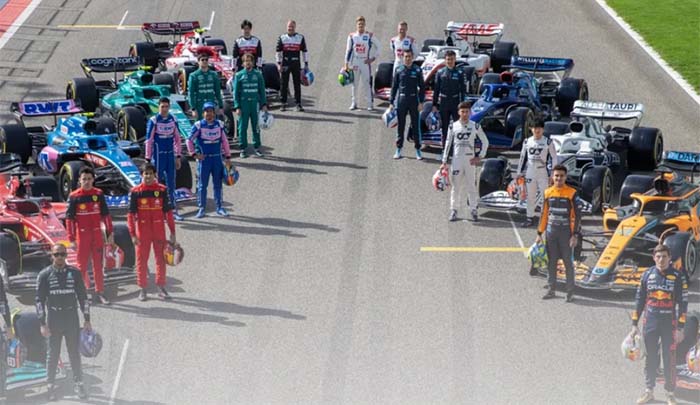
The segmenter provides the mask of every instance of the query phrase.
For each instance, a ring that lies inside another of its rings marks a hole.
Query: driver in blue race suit
[[[169,113],[170,105],[170,101],[166,96],[159,99],[159,113],[148,120],[146,135],[145,152],[145,158],[153,163],[156,168],[156,175],[160,183],[167,186],[170,202],[173,207],[173,217],[175,221],[182,221],[183,217],[178,214],[176,207],[175,191],[176,187],[176,170],[179,170],[181,166],[181,138],[176,119]]]

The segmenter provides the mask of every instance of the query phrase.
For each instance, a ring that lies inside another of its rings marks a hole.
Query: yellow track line
[[[421,247],[420,250],[422,252],[458,252],[481,253],[504,253],[515,252],[519,253],[523,252],[527,252],[530,248],[510,247]]]

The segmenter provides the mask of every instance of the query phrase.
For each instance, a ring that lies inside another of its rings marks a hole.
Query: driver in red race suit
[[[653,251],[655,265],[646,270],[642,276],[636,295],[636,306],[632,316],[633,332],[638,333],[638,323],[642,313],[646,314],[642,330],[646,352],[645,365],[644,369],[646,389],[642,396],[638,399],[637,404],[645,404],[654,400],[653,392],[655,387],[660,355],[663,354],[664,384],[668,404],[677,404],[674,393],[676,386],[676,346],[683,338],[683,327],[685,323],[688,303],[688,293],[686,280],[682,272],[672,267],[670,249],[664,245],[657,245]]]
[[[141,289],[139,296],[140,301],[147,300],[148,273],[147,268],[149,254],[152,246],[154,252],[156,267],[156,275],[155,282],[159,289],[159,296],[167,301],[171,298],[165,288],[166,280],[166,270],[164,252],[167,242],[165,232],[166,222],[170,232],[170,242],[175,244],[175,225],[173,217],[173,209],[170,202],[167,188],[156,181],[155,166],[146,162],[140,169],[143,182],[130,191],[130,203],[128,217],[128,228],[136,249],[137,284]]]
[[[112,304],[104,295],[104,274],[103,270],[104,248],[105,241],[102,232],[101,224],[104,224],[108,244],[114,245],[112,221],[102,190],[93,186],[95,175],[93,168],[85,166],[79,172],[80,188],[70,193],[66,215],[66,224],[69,240],[77,245],[78,267],[82,274],[86,290],[90,288],[91,281],[87,271],[90,260],[92,260],[92,267],[95,284],[95,293],[93,297],[93,305],[99,302],[105,305]]]

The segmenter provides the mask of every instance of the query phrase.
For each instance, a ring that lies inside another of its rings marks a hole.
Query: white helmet
[[[631,361],[636,361],[642,358],[641,342],[641,338],[638,332],[636,330],[631,332],[626,336],[621,345],[621,350],[624,357],[625,358]]]
[[[274,117],[268,112],[260,110],[259,115],[259,127],[262,129],[270,129],[272,126],[274,122]]]
[[[382,119],[387,128],[393,128],[397,127],[398,123],[398,116],[397,112],[395,108],[390,107],[382,114]]]

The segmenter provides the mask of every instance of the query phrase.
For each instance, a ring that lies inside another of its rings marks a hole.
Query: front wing
[[[641,277],[647,268],[633,267],[618,267],[615,272],[612,281],[603,283],[594,281],[592,274],[592,269],[584,263],[574,260],[575,282],[576,286],[586,289],[596,289],[600,290],[607,289],[636,289],[640,283]],[[560,259],[557,264],[557,281],[562,283],[566,282],[565,268],[563,263]],[[535,267],[540,275],[547,276],[547,268]]]
[[[111,209],[129,209],[129,197],[128,193],[123,195],[105,195],[107,206]],[[192,201],[196,200],[196,196],[189,189],[185,188],[180,188],[175,191],[175,199],[177,203],[183,202]]]

